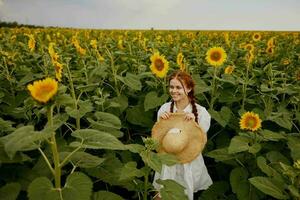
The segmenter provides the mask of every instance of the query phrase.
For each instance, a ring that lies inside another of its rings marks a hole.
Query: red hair
[[[181,71],[174,71],[169,77],[169,84],[172,79],[177,79],[181,84],[184,89],[185,87],[183,86],[185,86],[189,89],[191,89],[191,91],[187,94],[189,99],[192,106],[192,111],[195,117],[195,120],[198,124],[198,114],[196,106],[196,101],[195,103],[196,97],[195,99],[194,93],[195,83],[192,78],[188,73]],[[174,101],[172,100],[171,106],[170,108],[170,112],[173,113],[174,107]]]

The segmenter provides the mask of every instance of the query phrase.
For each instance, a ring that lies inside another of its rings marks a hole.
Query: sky
[[[195,30],[258,30],[293,31],[300,31],[300,0],[197,0],[0,0],[0,21],[10,22],[15,21],[22,24],[27,24],[47,26],[105,29],[167,29],[172,30],[176,29]]]

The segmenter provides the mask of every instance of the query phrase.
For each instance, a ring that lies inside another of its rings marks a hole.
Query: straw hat
[[[207,141],[206,135],[202,129],[195,121],[191,120],[188,121],[184,120],[185,114],[183,113],[172,113],[168,119],[161,119],[157,122],[155,124],[152,129],[152,138],[156,139],[159,143],[158,153],[167,153],[174,154],[178,159],[180,163],[187,163],[195,159],[204,148]]]

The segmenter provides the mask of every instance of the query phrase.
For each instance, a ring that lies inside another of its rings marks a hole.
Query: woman
[[[186,113],[184,120],[194,120],[201,126],[206,134],[210,126],[210,121],[211,117],[205,108],[199,105],[195,101],[194,90],[195,84],[190,75],[184,72],[180,71],[176,71],[170,76],[169,81],[169,92],[173,101],[163,104],[160,108],[157,115],[158,121],[161,117],[163,119],[167,119],[170,117],[170,113],[178,112],[182,112]],[[201,153],[199,156],[191,162],[182,164],[178,164],[171,166],[163,165],[161,173],[156,172],[154,178],[153,186],[158,190],[162,187],[154,181],[158,179],[171,179],[182,185],[186,188],[185,192],[188,196],[189,200],[193,200],[193,193],[198,191],[207,189],[212,183],[212,181],[209,175]],[[159,194],[155,199],[157,200],[161,199]]]

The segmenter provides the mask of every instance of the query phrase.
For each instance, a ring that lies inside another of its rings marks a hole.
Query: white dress
[[[199,156],[189,163],[181,164],[176,164],[171,166],[163,165],[161,173],[155,172],[154,180],[153,185],[155,189],[160,190],[161,186],[155,182],[158,179],[167,180],[165,179],[170,179],[174,180],[178,183],[185,187],[185,192],[188,196],[189,200],[193,200],[193,193],[198,191],[207,189],[212,183],[212,179],[209,175],[203,159],[202,154],[199,154]],[[198,116],[198,123],[206,133],[210,127],[210,123],[211,119],[210,115],[205,108],[197,104],[196,105]],[[169,102],[162,105],[158,112],[157,116],[158,120],[161,114],[165,112],[170,112],[170,108],[171,102]],[[192,106],[190,103],[183,111],[187,113],[192,113]],[[175,104],[174,105],[173,113],[177,111]]]

